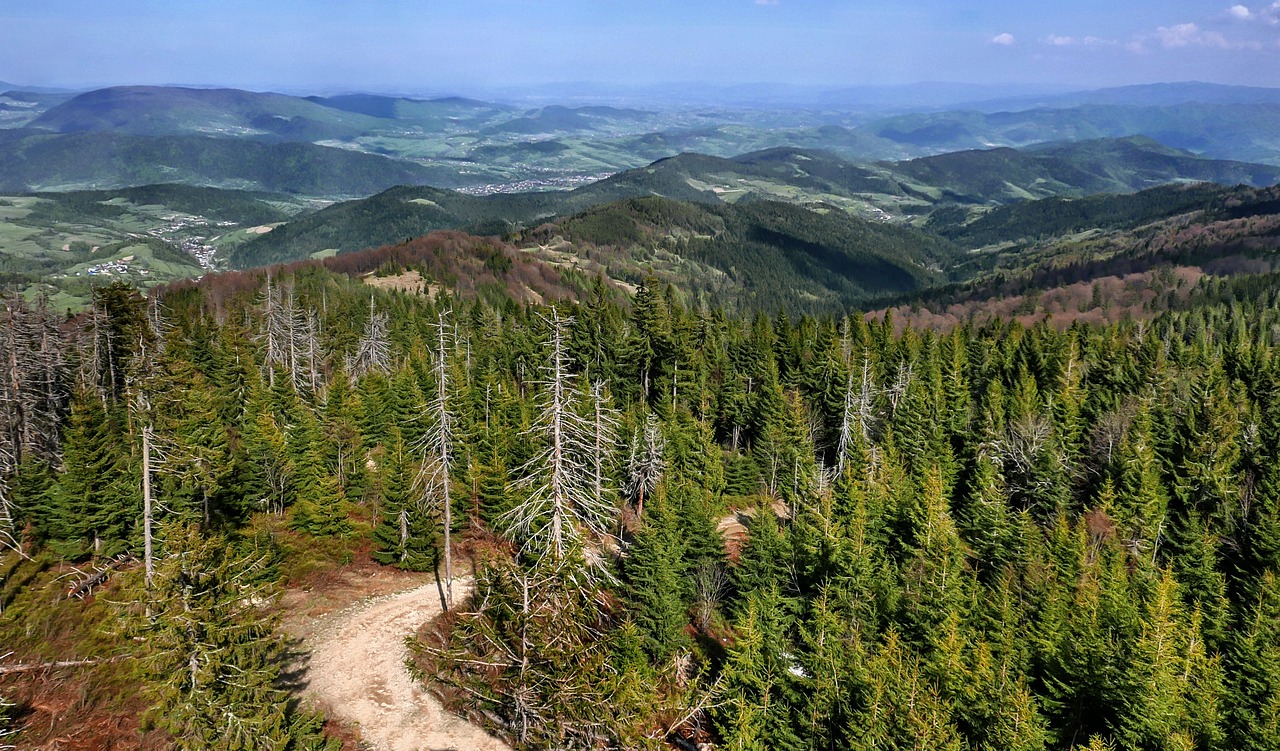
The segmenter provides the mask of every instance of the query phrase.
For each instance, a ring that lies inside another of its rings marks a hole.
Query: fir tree
[[[147,716],[151,722],[169,732],[178,749],[336,749],[336,744],[326,743],[311,719],[290,712],[286,692],[276,687],[284,648],[273,634],[273,622],[264,609],[271,591],[252,582],[259,579],[266,562],[261,556],[240,556],[218,537],[203,537],[194,526],[169,525],[161,533],[166,551],[158,565],[146,616],[138,626],[149,648],[146,664],[152,706]]]

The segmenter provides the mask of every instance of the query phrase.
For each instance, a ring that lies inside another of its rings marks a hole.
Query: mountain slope
[[[1092,105],[1063,109],[1040,108],[1013,112],[959,111],[905,115],[868,123],[866,131],[907,147],[927,149],[937,153],[1002,146],[1017,147],[1052,141],[1074,141],[1144,135],[1167,145],[1215,158],[1280,164],[1280,104],[1208,104],[1189,103],[1157,107],[1117,105]]]
[[[217,266],[216,255],[226,248],[312,207],[311,203],[280,194],[236,191],[168,184],[104,191],[76,191],[0,197],[0,281],[29,295],[43,292],[53,296],[58,307],[76,307],[86,302],[92,285],[119,279],[141,288],[200,275]]]
[[[106,131],[136,135],[210,135],[222,137],[245,137],[266,140],[311,141],[324,139],[353,137],[378,126],[378,121],[366,115],[326,107],[305,99],[280,94],[251,92],[233,89],[199,89],[145,86],[124,86],[101,89],[80,94],[46,111],[32,122],[31,126],[61,132]]]
[[[996,244],[1037,242],[1085,231],[1129,229],[1206,207],[1234,193],[1233,189],[1211,184],[1161,186],[1135,193],[1119,195],[1102,194],[1079,198],[1054,197],[999,206],[973,217],[963,208],[940,209],[931,216],[924,227],[964,247],[975,249]]]
[[[733,205],[693,204],[652,196],[598,206],[538,230],[530,236],[540,244],[530,252],[547,254],[548,260],[565,259],[565,254],[589,258],[614,277],[635,283],[653,273],[683,290],[692,299],[729,308],[805,312],[834,311],[857,307],[883,295],[906,293],[944,280],[942,269],[951,266],[960,254],[950,243],[912,228],[863,220],[837,210],[816,211],[791,204],[763,200]]]
[[[470,129],[478,130],[511,117],[512,108],[504,105],[457,97],[446,97],[426,100],[368,94],[348,94],[329,97],[312,96],[305,99],[322,106],[345,112],[354,113],[384,120],[400,121],[422,129],[425,133],[432,133]]]
[[[489,234],[502,234],[558,216],[567,216],[595,206],[648,195],[711,205],[773,200],[824,209],[834,207],[862,217],[882,220],[907,213],[926,214],[937,206],[955,203],[985,205],[1056,195],[1080,196],[1100,192],[1129,192],[1158,182],[1209,179],[1265,184],[1280,180],[1280,168],[1204,160],[1136,138],[1131,144],[1096,143],[1050,147],[1043,153],[1006,149],[967,152],[904,162],[859,167],[822,152],[778,148],[728,159],[685,153],[569,191],[501,194],[473,196],[428,188],[397,188],[365,199],[328,207],[253,240],[238,250],[233,263],[239,266],[285,261],[330,249],[345,251],[391,243],[439,229],[461,229]]]
[[[146,137],[111,133],[81,133],[57,134],[31,129],[0,130],[0,189],[10,191],[116,187],[171,182],[332,197],[366,195],[397,184],[456,184],[457,171],[442,167],[428,167],[375,155],[303,143],[263,143],[251,140],[189,136]]]
[[[1086,194],[1130,192],[1166,182],[1196,181],[1263,186],[1280,182],[1280,167],[1223,160],[1202,159],[1186,151],[1168,148],[1149,138],[1135,137],[1042,145],[1022,150],[1007,148],[965,151],[883,165],[894,177],[937,199],[967,203],[1004,202],[1057,195],[1081,196]]]

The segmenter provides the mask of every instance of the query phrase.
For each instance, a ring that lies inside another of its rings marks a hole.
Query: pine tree
[[[1252,751],[1280,748],[1280,578],[1273,572],[1268,572],[1261,577],[1257,600],[1243,613],[1242,624],[1231,645],[1225,670],[1227,699],[1225,716],[1226,740],[1224,748]]]
[[[630,619],[639,629],[645,651],[654,664],[666,663],[688,640],[683,631],[688,621],[684,604],[684,575],[678,534],[677,519],[661,491],[654,499],[649,517],[628,547],[622,568],[623,593]]]
[[[95,395],[82,391],[74,397],[71,415],[64,439],[64,471],[49,494],[49,510],[42,531],[54,544],[55,549],[67,557],[78,558],[88,554],[112,556],[126,548],[140,516],[140,483],[131,482],[128,458],[123,449],[130,442],[123,440],[118,423],[108,415]]]
[[[715,721],[724,741],[723,748],[739,750],[799,750],[806,746],[793,725],[790,665],[784,655],[781,629],[776,617],[780,598],[773,588],[750,594],[735,625],[735,641],[729,652],[724,669],[721,706],[716,710]]]
[[[259,555],[239,555],[218,537],[203,537],[194,526],[169,525],[161,532],[165,548],[147,604],[149,614],[137,626],[149,649],[146,659],[147,691],[152,703],[147,719],[170,734],[177,749],[224,749],[234,751],[257,749],[336,749],[336,744],[327,744],[310,718],[291,713],[286,692],[276,687],[285,647],[273,634],[273,622],[263,609],[271,594],[269,588],[252,583],[260,578],[267,561]]]
[[[289,446],[294,473],[292,486],[294,499],[291,511],[290,527],[319,536],[331,536],[344,535],[351,531],[345,494],[334,475],[324,463],[321,444],[322,440],[319,423],[309,410],[304,409],[300,419],[289,435]]]
[[[380,563],[421,571],[434,569],[439,557],[435,544],[438,539],[438,529],[433,523],[415,487],[419,473],[397,427],[392,426],[390,442],[383,453],[381,465],[378,469],[381,493],[378,506],[378,519],[373,531],[375,549],[370,555]]]

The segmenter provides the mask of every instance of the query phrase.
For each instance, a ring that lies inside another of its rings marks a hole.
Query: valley
[[[331,751],[422,748],[869,751],[1268,751],[1280,746],[1280,88],[1194,82],[1075,87],[1048,84],[573,84],[444,88],[170,85],[150,83],[65,89],[0,83],[0,666],[0,748]],[[1276,9],[1238,5],[1199,25],[1169,26],[1129,39],[980,31],[986,56],[1216,54],[1270,56],[1220,29],[1271,29]],[[466,48],[478,77],[505,54],[536,67],[540,39]],[[327,30],[340,50],[375,20],[350,9]],[[769,41],[810,10],[792,3],[743,3],[779,17]],[[384,27],[366,57],[392,59],[403,40]],[[466,26],[405,47],[426,58]],[[624,59],[632,30],[607,40]],[[279,31],[244,33],[246,48]]]

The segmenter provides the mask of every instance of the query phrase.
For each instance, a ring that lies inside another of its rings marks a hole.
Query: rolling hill
[[[953,265],[960,253],[949,242],[912,228],[863,220],[837,210],[816,211],[786,203],[762,200],[729,205],[696,204],[651,196],[602,205],[541,228],[525,237],[538,242],[527,251],[550,261],[566,261],[585,266],[587,271],[606,270],[611,277],[635,284],[652,274],[673,284],[700,303],[738,309],[832,312],[860,307],[881,296],[911,292],[947,279],[943,270]]]
[[[419,129],[424,133],[438,133],[475,131],[512,118],[516,110],[509,106],[460,97],[447,97],[431,99],[418,99],[357,93],[327,97],[312,96],[305,99],[325,107],[389,121]],[[392,123],[377,123],[381,127],[388,127]]]
[[[1280,182],[1280,167],[1224,160],[1202,159],[1187,151],[1169,148],[1149,138],[1133,137],[1041,145],[1021,150],[1009,148],[964,151],[881,165],[902,183],[939,201],[966,203],[1006,202],[1058,195],[1079,196],[1096,193],[1126,193],[1169,182],[1189,181],[1264,186]]]
[[[18,89],[0,82],[0,128],[12,128],[25,126],[49,108],[71,98],[73,94],[62,92],[34,91]]]
[[[1280,164],[1280,103],[1231,103],[1213,104],[1185,103],[1165,106],[1093,105],[1059,109],[1046,108],[998,112],[960,111],[904,115],[868,123],[867,132],[907,147],[925,149],[938,153],[1003,146],[1018,147],[1053,141],[1076,141],[1144,135],[1169,146],[1214,158]]]
[[[856,166],[824,152],[777,148],[728,159],[697,154],[681,154],[569,191],[520,193],[473,196],[429,188],[396,188],[368,198],[331,206],[245,244],[231,261],[238,267],[291,260],[326,250],[348,251],[391,243],[439,229],[458,229],[500,235],[603,204],[649,195],[710,205],[771,200],[824,209],[835,208],[863,218],[885,220],[926,214],[948,204],[990,205],[1056,195],[1078,196],[1101,192],[1129,192],[1163,182],[1213,180],[1264,185],[1280,180],[1280,168],[1200,159],[1142,138],[1127,141],[1060,145],[1033,152],[1004,149],[966,152],[903,162]]]
[[[195,185],[271,191],[323,197],[365,196],[397,184],[431,184],[458,185],[458,170],[440,166],[426,166],[365,153],[304,143],[266,143],[243,139],[184,136],[151,137],[99,132],[57,134],[35,129],[0,130],[0,190],[15,191],[109,188],[167,182],[180,182]]]
[[[259,234],[275,224],[312,208],[311,204],[286,195],[172,185],[149,186],[105,191],[80,191],[0,196],[0,278],[6,286],[25,290],[30,296],[40,291],[52,295],[58,307],[83,304],[91,284],[120,279],[143,288],[201,274],[216,266],[216,254],[222,249]]]
[[[1054,197],[999,206],[974,215],[965,207],[941,208],[931,215],[924,227],[966,248],[975,249],[1002,244],[1016,247],[1085,231],[1129,229],[1208,207],[1233,193],[1234,189],[1204,183],[1189,185],[1165,185],[1130,194],[1101,194],[1078,198]]]
[[[80,94],[47,110],[32,122],[30,126],[58,132],[106,132],[150,136],[195,135],[248,138],[275,141],[309,141],[338,138],[352,138],[379,126],[378,120],[369,116],[324,106],[302,98],[279,94],[251,92],[233,89],[197,89],[173,87],[123,86],[96,90]]]

